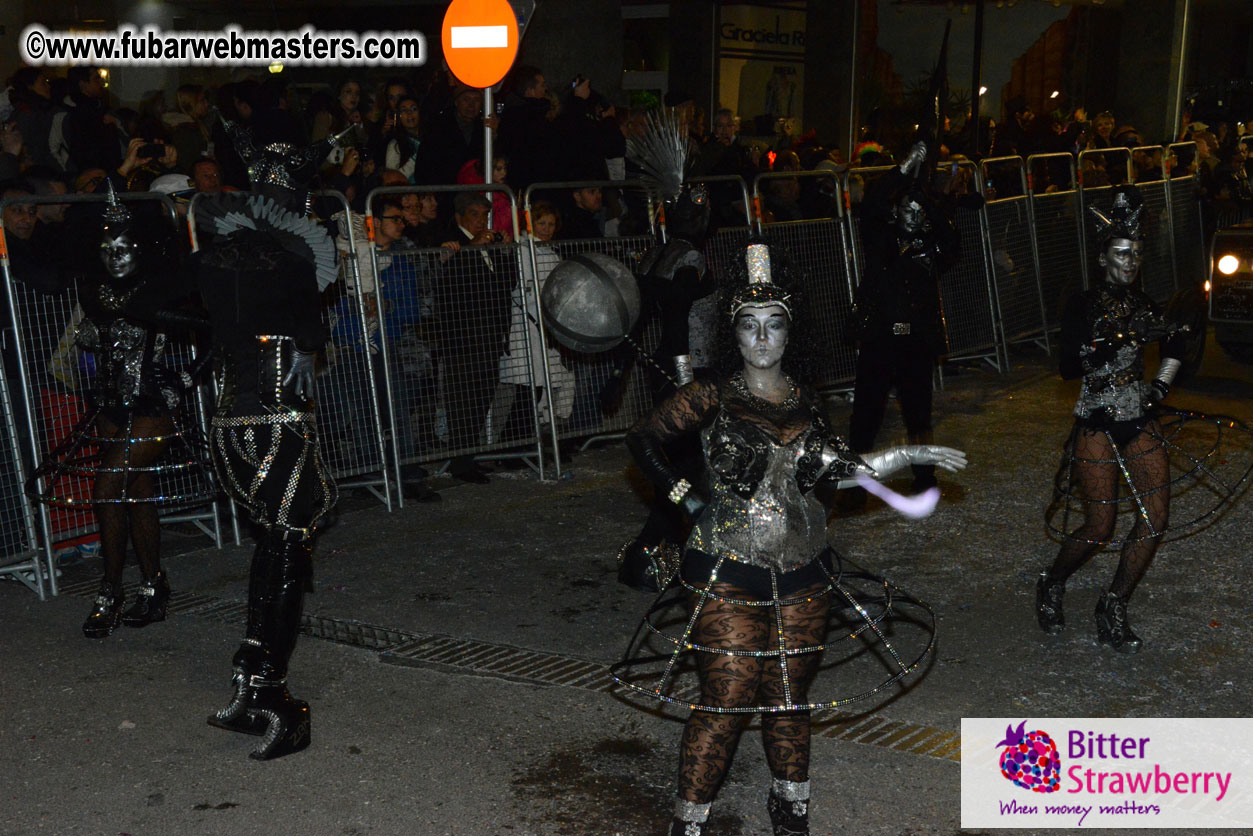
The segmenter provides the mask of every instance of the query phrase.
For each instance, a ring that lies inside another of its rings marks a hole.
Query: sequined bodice
[[[99,321],[86,318],[80,323],[76,339],[79,345],[95,354],[97,368],[92,387],[94,397],[100,405],[108,408],[141,409],[147,412],[167,412],[177,408],[179,396],[170,371],[164,365],[166,337],[163,333],[142,325],[120,314],[121,308],[141,285],[125,290],[119,290],[107,284],[102,284],[92,290],[97,296]]]
[[[1143,343],[1164,331],[1167,322],[1157,313],[1149,298],[1133,290],[1122,292],[1103,286],[1092,291],[1087,310],[1091,341],[1079,349],[1084,372],[1080,394],[1073,413],[1080,418],[1099,416],[1112,421],[1137,420],[1144,414],[1143,403],[1148,392],[1144,378]],[[1100,347],[1106,341],[1124,342],[1114,353],[1101,352]]]
[[[687,546],[709,554],[723,555],[753,565],[785,571],[806,564],[826,547],[826,508],[810,493],[804,492],[797,478],[797,467],[816,428],[810,425],[787,441],[769,432],[756,423],[735,416],[729,408],[721,407],[713,423],[700,433],[708,470],[709,507],[694,524]]]

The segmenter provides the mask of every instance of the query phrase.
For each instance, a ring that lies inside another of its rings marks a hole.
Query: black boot
[[[275,729],[276,740],[257,751],[284,751],[262,757],[276,757],[308,746],[308,705],[302,703],[305,744],[297,747],[280,743],[284,732],[274,724],[265,711],[283,712],[286,704],[295,702],[282,687],[283,698],[276,697],[272,684],[285,682],[288,661],[294,648],[299,627],[305,582],[308,575],[311,548],[308,541],[287,541],[276,535],[268,534],[258,543],[251,566],[246,636],[233,658],[232,699],[226,707],[208,718],[208,724],[222,729],[254,735],[264,735]],[[262,695],[263,685],[258,683],[271,683],[267,692]]]
[[[1112,592],[1106,592],[1098,602],[1095,613],[1098,640],[1103,644],[1109,644],[1117,651],[1125,653],[1136,653],[1142,648],[1142,640],[1132,632],[1127,615],[1127,599]]]
[[[1049,573],[1046,571],[1041,573],[1037,581],[1035,609],[1039,625],[1044,632],[1051,634],[1057,634],[1063,631],[1064,625],[1063,600],[1065,588],[1065,581],[1050,580]]]
[[[208,724],[217,728],[253,735],[262,735],[266,730],[266,724],[262,718],[249,715],[248,710],[253,690],[250,684],[251,676],[237,671],[232,680],[234,691],[231,701],[227,706],[207,718]]]
[[[103,638],[109,636],[120,623],[124,600],[121,585],[104,580],[101,584],[91,612],[82,626],[83,634],[89,638]]]
[[[254,675],[247,684],[251,692],[247,712],[249,719],[264,726],[264,736],[258,748],[248,756],[256,760],[269,760],[306,749],[311,741],[311,724],[308,702],[292,698],[286,687],[286,680],[266,680]]]
[[[135,600],[122,616],[122,623],[130,627],[143,627],[151,623],[165,621],[170,593],[167,576],[161,569],[150,579],[145,579],[139,588]]]
[[[808,813],[810,790],[810,781],[794,782],[774,778],[767,804],[767,809],[772,823],[774,836],[809,836],[809,817]]]

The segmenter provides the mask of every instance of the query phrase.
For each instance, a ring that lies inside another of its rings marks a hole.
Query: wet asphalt
[[[246,758],[254,739],[209,728],[203,719],[228,701],[230,657],[241,635],[250,543],[218,549],[188,526],[167,527],[163,542],[175,599],[168,621],[94,641],[80,635],[99,567],[86,561],[62,567],[63,594],[43,603],[18,583],[0,583],[6,649],[0,681],[0,834],[191,835],[241,832],[347,836],[354,834],[628,836],[663,833],[674,793],[679,715],[626,700],[608,688],[603,667],[617,659],[651,598],[615,582],[615,555],[646,515],[642,484],[620,442],[607,440],[579,453],[559,480],[540,482],[530,470],[497,470],[488,486],[433,480],[444,500],[390,511],[369,494],[347,493],[340,521],[318,540],[306,628],[290,666],[291,689],[312,705],[313,744],[302,753],[263,764]],[[1032,609],[1035,575],[1056,553],[1043,522],[1077,384],[1061,381],[1040,351],[1021,349],[1004,375],[985,366],[950,369],[936,398],[936,441],[967,450],[971,468],[943,479],[943,499],[930,519],[909,522],[874,500],[863,512],[833,517],[829,536],[835,548],[929,601],[938,616],[938,650],[910,683],[842,712],[819,715],[813,746],[812,833],[854,836],[946,836],[960,831],[958,731],[961,717],[1250,716],[1247,673],[1253,652],[1252,566],[1253,504],[1245,497],[1208,528],[1164,545],[1132,602],[1131,619],[1147,645],[1137,656],[1118,655],[1096,643],[1089,610],[1113,573],[1114,556],[1100,555],[1069,584],[1067,630],[1055,638],[1038,631]],[[755,726],[744,737],[707,832],[723,836],[770,833],[764,805],[769,779]],[[1174,404],[1253,421],[1251,370],[1211,349],[1200,375],[1171,393]],[[904,436],[893,404],[881,443]],[[833,426],[847,427],[848,402],[831,402]]]

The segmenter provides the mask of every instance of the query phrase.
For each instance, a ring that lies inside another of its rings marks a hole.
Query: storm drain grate
[[[615,687],[604,665],[564,655],[435,634],[417,634],[348,620],[307,614],[302,617],[301,632],[310,637],[377,652],[382,662],[394,665],[440,669],[456,673],[497,678],[520,683],[569,687],[608,693]],[[960,762],[960,735],[950,730],[893,720],[877,715],[860,715],[845,719],[834,711],[815,714],[814,736],[889,749],[939,759]],[[169,611],[228,624],[243,624],[247,609],[246,603],[190,593],[172,593]],[[79,597],[94,597],[100,581],[86,580],[63,585],[61,593]],[[127,596],[133,595],[138,583],[124,587]]]

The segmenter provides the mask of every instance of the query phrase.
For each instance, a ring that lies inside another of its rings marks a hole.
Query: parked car
[[[1231,358],[1244,362],[1253,362],[1253,220],[1217,231],[1212,248],[1208,313],[1216,341]]]

